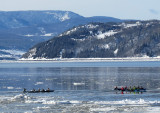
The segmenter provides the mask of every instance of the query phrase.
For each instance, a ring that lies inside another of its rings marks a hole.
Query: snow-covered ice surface
[[[58,91],[51,94],[29,94],[17,93],[13,93],[13,95],[7,94],[6,96],[2,95],[0,95],[0,108],[1,108],[0,112],[6,111],[7,112],[53,112],[57,113],[62,112],[74,112],[79,113],[83,112],[88,113],[107,113],[105,112],[118,113],[124,112],[127,113],[156,113],[160,112],[160,101],[159,99],[155,100],[143,99],[140,98],[136,99],[123,99],[123,96],[127,96],[126,95],[116,94],[111,94],[104,92],[99,92],[98,96],[96,96],[98,92],[91,91],[93,92],[85,92],[85,90],[82,94],[82,91],[69,91],[71,92],[65,91]],[[123,100],[113,100],[115,101],[105,99],[106,98],[110,97],[109,96],[112,98],[119,98]],[[100,100],[95,101],[93,98],[99,99]],[[104,99],[103,102],[101,99]],[[132,96],[130,95],[128,95],[128,96]],[[137,97],[139,96],[138,94]],[[70,98],[73,97],[72,99]]]

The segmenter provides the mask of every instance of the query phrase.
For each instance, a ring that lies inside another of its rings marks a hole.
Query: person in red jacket
[[[124,89],[125,88],[121,87],[121,91],[124,91]]]

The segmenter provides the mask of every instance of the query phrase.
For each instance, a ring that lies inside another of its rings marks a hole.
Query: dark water
[[[1,63],[0,66],[0,108],[1,108],[0,112],[60,112],[153,112],[160,112],[160,62],[54,62],[42,62],[22,63]],[[117,94],[112,90],[116,86],[143,86],[148,90],[142,94],[133,94],[135,93],[127,94]],[[27,94],[22,93],[24,87],[28,90],[37,89],[46,89],[48,88],[56,90],[54,93],[49,93]]]

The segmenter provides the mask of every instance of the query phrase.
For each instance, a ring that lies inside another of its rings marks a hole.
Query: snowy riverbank
[[[130,62],[139,61],[160,61],[160,56],[156,57],[135,57],[119,58],[52,58],[54,59],[39,58],[34,59],[32,58],[24,59],[24,58],[17,60],[0,60],[0,62],[124,62],[122,61],[126,62],[125,61],[127,62],[132,61]]]
[[[50,59],[42,58],[32,59],[34,58],[26,59],[20,59],[17,61],[59,61],[66,62],[64,61],[69,62],[94,62],[99,61],[97,62],[103,61],[101,62],[105,61],[109,62],[107,61],[160,61],[160,57],[128,57],[126,58],[58,58]]]

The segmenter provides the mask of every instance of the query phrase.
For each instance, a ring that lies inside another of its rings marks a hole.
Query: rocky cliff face
[[[23,55],[23,58],[56,58],[60,57],[67,58],[94,58],[101,57],[99,58],[118,57],[138,57],[147,56],[151,57],[156,56],[160,56],[160,21],[154,20],[150,20],[152,21],[135,21],[119,23],[92,23],[85,25],[73,28],[52,39],[34,46],[30,51]]]

